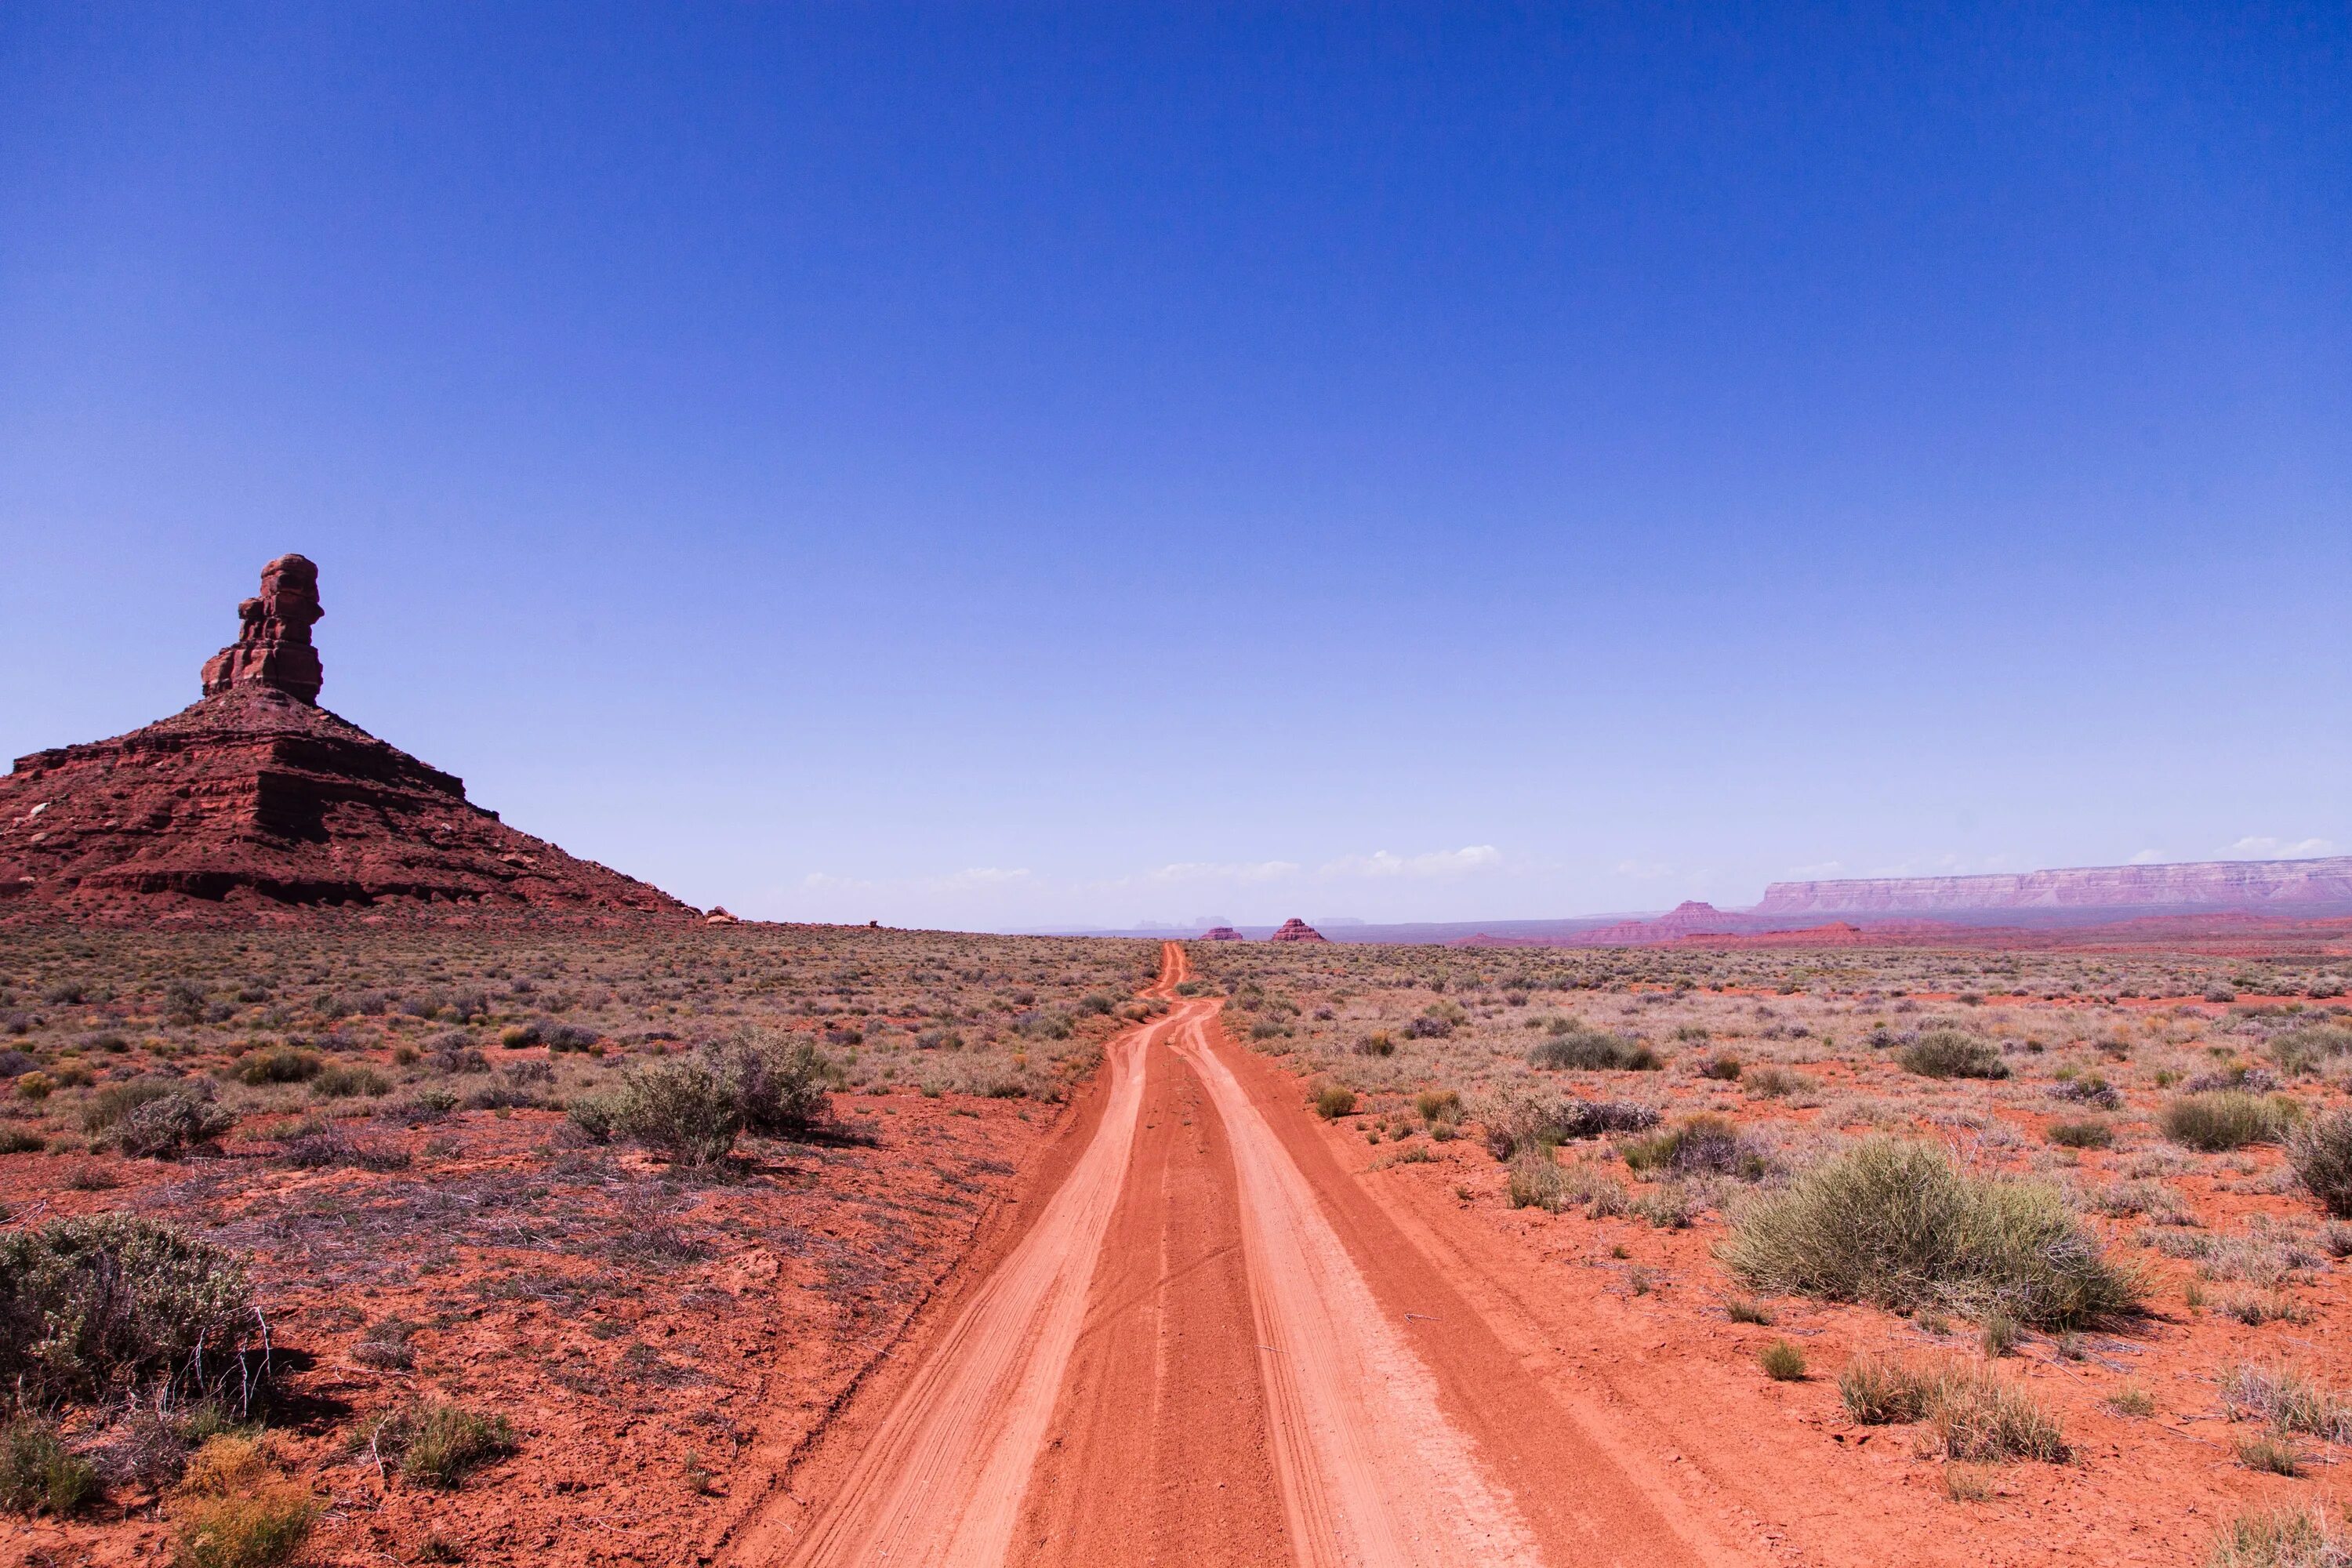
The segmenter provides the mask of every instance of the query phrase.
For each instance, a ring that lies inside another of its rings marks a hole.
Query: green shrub
[[[615,1120],[616,1130],[633,1141],[667,1154],[678,1165],[696,1169],[718,1164],[727,1157],[742,1125],[742,1107],[732,1084],[699,1058],[677,1058],[651,1062],[631,1068],[625,1075]]]
[[[116,1137],[122,1152],[136,1157],[172,1159],[191,1148],[215,1142],[236,1125],[236,1115],[212,1100],[210,1086],[199,1081],[188,1087],[142,1103],[125,1115],[117,1125]]]
[[[142,1078],[100,1087],[79,1112],[84,1131],[98,1132],[110,1129],[140,1107],[174,1093],[180,1087],[173,1079],[154,1078]]]
[[[626,1121],[626,1096],[623,1090],[589,1091],[573,1097],[566,1104],[566,1115],[571,1125],[594,1143],[607,1143],[621,1131]]]
[[[1650,1071],[1658,1069],[1663,1065],[1654,1050],[1643,1043],[1575,1024],[1549,1036],[1529,1051],[1528,1060],[1536,1067],[1551,1069]]]
[[[1630,1168],[1637,1172],[1658,1172],[1680,1175],[1725,1174],[1753,1182],[1765,1176],[1767,1166],[1763,1154],[1725,1118],[1702,1113],[1645,1139],[1622,1146],[1620,1152]]]
[[[2050,1142],[2062,1147],[2105,1150],[2112,1147],[2115,1140],[2112,1125],[2103,1120],[2087,1119],[2080,1121],[2053,1122],[2046,1131]]]
[[[1327,1085],[1317,1092],[1313,1100],[1313,1107],[1317,1114],[1327,1121],[1334,1120],[1352,1114],[1358,1107],[1358,1098],[1353,1090],[1340,1085]]]
[[[2166,1137],[2186,1147],[2208,1152],[2228,1151],[2252,1144],[2276,1142],[2295,1121],[2298,1112],[2294,1101],[2282,1096],[2264,1098],[2241,1090],[2224,1089],[2180,1096],[2165,1106],[2158,1122]]]
[[[1738,1212],[1721,1255],[1727,1268],[1749,1287],[1906,1309],[1941,1309],[1979,1316],[1997,1310],[2039,1328],[2068,1327],[2136,1311],[2144,1292],[2137,1277],[2107,1261],[2097,1241],[2057,1189],[2037,1182],[1969,1176],[1941,1150],[1921,1143],[1875,1138],[1816,1166],[1782,1191],[1752,1199]]]
[[[1897,1053],[1897,1060],[1904,1068],[1917,1075],[1937,1079],[1999,1079],[2008,1078],[2010,1070],[1996,1046],[1957,1029],[1928,1030]]]
[[[390,1411],[368,1431],[374,1451],[388,1460],[396,1459],[403,1479],[446,1490],[457,1489],[472,1472],[518,1451],[519,1444],[512,1427],[503,1416],[478,1415],[448,1402],[419,1401]]]
[[[1803,1381],[1807,1375],[1807,1361],[1802,1350],[1793,1342],[1785,1339],[1775,1339],[1759,1352],[1759,1364],[1768,1377],[1775,1381],[1787,1382]]]
[[[74,1514],[97,1498],[100,1489],[94,1467],[70,1453],[52,1425],[24,1415],[0,1426],[0,1510],[20,1514],[47,1513],[56,1518]]]
[[[2294,1131],[2288,1139],[2287,1156],[2300,1181],[2332,1215],[2352,1218],[2352,1110],[2338,1110],[2318,1118]]]
[[[383,1074],[369,1067],[336,1065],[323,1069],[310,1080],[310,1091],[316,1098],[331,1099],[383,1096],[390,1091],[392,1084]]]
[[[1462,1113],[1462,1100],[1458,1091],[1449,1089],[1422,1091],[1415,1099],[1415,1108],[1424,1123],[1433,1126],[1443,1123],[1459,1122]]]
[[[123,1386],[150,1382],[196,1387],[229,1377],[258,1320],[244,1265],[224,1249],[160,1222],[120,1214],[100,1214],[50,1221],[36,1228],[0,1235],[0,1388],[26,1405],[98,1399]]]
[[[783,1137],[801,1135],[830,1118],[830,1090],[839,1079],[839,1068],[804,1036],[786,1038],[747,1037],[705,1047],[698,1053],[734,1094],[741,1109],[744,1129],[755,1133]]]
[[[236,1076],[242,1082],[252,1086],[308,1081],[320,1074],[325,1064],[316,1052],[281,1045],[247,1053],[236,1064]]]
[[[2309,1025],[2273,1035],[2267,1044],[2268,1052],[2283,1072],[2297,1076],[2315,1070],[2328,1059],[2352,1054],[2352,1027],[2332,1025]]]
[[[47,1142],[43,1135],[18,1126],[0,1127],[0,1154],[38,1152],[46,1149]]]

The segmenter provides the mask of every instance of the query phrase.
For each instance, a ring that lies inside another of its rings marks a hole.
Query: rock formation
[[[1288,920],[1268,938],[1273,942],[1323,942],[1328,940],[1300,919],[1295,917]]]
[[[242,685],[256,685],[286,693],[302,703],[315,705],[323,683],[322,665],[311,640],[311,627],[324,615],[317,591],[317,566],[303,555],[290,553],[269,562],[263,570],[260,595],[242,601],[238,608],[242,628],[236,641],[205,663],[202,691],[210,698]]]
[[[1205,931],[1196,940],[1213,942],[1235,942],[1244,940],[1239,931],[1230,926],[1220,925]]]
[[[1763,917],[1846,915],[1913,915],[1960,920],[1980,911],[2106,920],[2137,913],[2241,910],[2255,912],[2352,910],[2352,856],[2284,861],[2234,861],[2057,869],[2011,874],[1771,883],[1753,914]]]
[[[240,605],[241,636],[204,666],[204,698],[180,713],[115,739],[32,752],[0,781],[0,913],[46,912],[137,919],[233,907],[546,910],[600,914],[692,916],[692,910],[656,889],[515,830],[466,798],[462,784],[316,705],[323,673],[309,631],[320,616],[315,565],[291,554],[268,563],[259,595]]]

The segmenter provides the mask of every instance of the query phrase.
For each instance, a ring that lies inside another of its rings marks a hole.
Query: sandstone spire
[[[203,668],[203,693],[209,698],[240,685],[258,685],[282,691],[307,704],[316,704],[323,681],[322,665],[311,640],[311,627],[323,615],[317,590],[317,566],[303,555],[289,553],[270,561],[263,569],[259,595],[240,603],[241,631],[236,642],[214,656]]]

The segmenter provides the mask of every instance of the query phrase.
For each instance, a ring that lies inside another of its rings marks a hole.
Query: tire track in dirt
[[[1104,1563],[1182,1564],[1186,1568],[1249,1568],[1288,1561],[1284,1513],[1274,1469],[1265,1397],[1251,1322],[1250,1288],[1224,1128],[1191,1066],[1162,1045],[1147,1051],[1143,1131],[1092,1289],[1087,1321],[1022,1513],[1012,1562],[1028,1568],[1100,1568]]]
[[[1199,1076],[1225,1125],[1232,1148],[1262,1362],[1272,1409],[1276,1458],[1297,1561],[1305,1568],[1533,1568],[1543,1560],[1515,1503],[1486,1478],[1469,1442],[1441,1412],[1437,1383],[1385,1316],[1297,1165],[1244,1088],[1210,1046],[1205,1020],[1190,1021],[1171,1041]]]
[[[1106,1109],[1087,1147],[1032,1227],[938,1340],[849,1473],[846,1482],[789,1560],[806,1568],[893,1563],[958,1568],[992,1568],[1005,1560],[1019,1507],[1079,1331],[1090,1280],[1129,1167],[1141,1108],[1144,1054],[1152,1040],[1180,1025],[1197,1005],[1125,1037],[1108,1052],[1111,1081]]]

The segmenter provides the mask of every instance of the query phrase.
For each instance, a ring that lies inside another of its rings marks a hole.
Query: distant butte
[[[1288,920],[1268,938],[1271,942],[1324,942],[1328,939],[1297,917]]]
[[[466,798],[462,784],[316,705],[324,677],[310,629],[322,615],[315,564],[292,553],[265,567],[259,594],[241,604],[239,637],[203,666],[203,699],[177,714],[115,739],[37,752],[19,759],[0,784],[0,913],[163,919],[217,910],[530,910],[604,915],[691,917],[695,911],[655,888],[511,828]]]
[[[1221,925],[1203,931],[1197,940],[1213,942],[1236,942],[1244,940],[1240,932],[1231,926]]]

